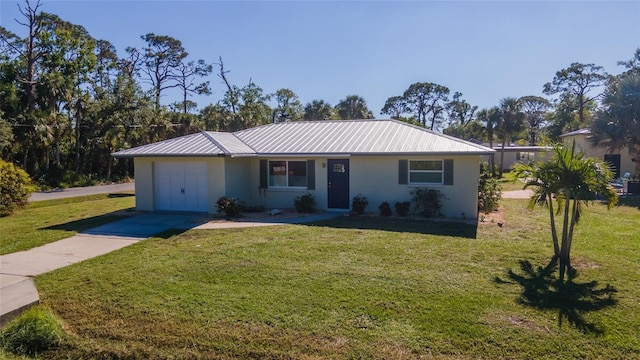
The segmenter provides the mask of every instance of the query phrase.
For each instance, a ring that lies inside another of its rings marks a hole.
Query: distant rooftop
[[[562,137],[572,136],[579,135],[591,135],[591,130],[588,128],[584,128],[560,135]]]

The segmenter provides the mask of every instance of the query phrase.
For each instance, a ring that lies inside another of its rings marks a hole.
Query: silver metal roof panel
[[[225,154],[223,149],[218,146],[202,133],[198,133],[170,139],[133,148],[116,152],[111,155],[115,157],[139,157],[162,156],[221,156]]]
[[[494,152],[492,149],[438,133],[403,122],[392,120],[355,120],[353,121],[322,121],[281,123],[262,126],[237,132],[233,134],[250,146],[260,155],[277,154],[333,154],[337,153],[346,154],[412,154],[425,152],[443,154],[488,154]]]
[[[267,155],[289,156],[312,155],[333,155],[337,154],[352,155],[434,154],[475,154],[479,155],[494,153],[492,149],[396,120],[352,120],[348,121],[327,121],[293,122],[265,125],[232,133],[214,132],[203,132],[163,141],[113,153],[115,157],[159,156],[244,156]]]

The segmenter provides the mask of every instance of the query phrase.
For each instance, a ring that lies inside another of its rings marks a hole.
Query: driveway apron
[[[66,266],[114,251],[170,229],[180,229],[187,230],[206,223],[210,218],[205,213],[165,213],[155,212],[141,214],[91,229],[75,235],[71,237],[28,250],[0,256],[0,326],[25,309],[38,302],[39,298],[32,277]]]

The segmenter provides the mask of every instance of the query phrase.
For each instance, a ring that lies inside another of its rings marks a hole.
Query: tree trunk
[[[555,218],[553,206],[553,198],[552,194],[548,194],[548,205],[550,218],[550,222],[552,234],[552,238],[554,249],[554,256],[557,257],[560,255],[560,248],[558,239],[556,226],[555,222]]]
[[[562,237],[559,260],[560,262],[560,281],[563,282],[566,271],[570,266],[568,246],[569,246],[568,238],[569,234],[569,222],[571,195],[571,191],[565,191],[565,206],[563,220]]]
[[[106,180],[109,181],[110,181],[112,166],[113,158],[110,154],[108,157],[108,159],[106,173]]]
[[[55,148],[55,163],[58,167],[60,164],[60,143],[59,139],[56,139]]]
[[[500,176],[502,176],[502,174],[504,171],[504,155],[506,143],[506,135],[503,139],[502,144],[502,146],[500,158]]]

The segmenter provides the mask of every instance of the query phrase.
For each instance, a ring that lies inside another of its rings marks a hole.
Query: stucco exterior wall
[[[626,173],[634,174],[635,168],[635,163],[632,161],[627,148],[623,148],[616,152],[611,152],[606,148],[592,146],[586,134],[577,134],[563,137],[563,144],[566,146],[572,146],[574,139],[575,141],[577,151],[583,151],[590,157],[597,158],[604,161],[604,154],[620,154],[620,176],[622,176]]]
[[[260,205],[270,208],[292,208],[295,197],[311,192],[314,196],[319,209],[328,209],[328,158],[266,158],[270,160],[315,160],[315,190],[299,189],[259,189],[260,181],[260,158],[154,158],[136,158],[134,163],[136,183],[136,209],[150,211],[154,211],[154,164],[164,161],[203,161],[207,162],[208,182],[209,214],[217,212],[215,202],[224,195],[244,201],[249,205]],[[349,192],[350,200],[358,194],[368,197],[369,204],[366,211],[376,213],[381,202],[388,201],[393,208],[396,201],[411,201],[410,192],[417,187],[425,186],[399,184],[398,172],[399,160],[434,160],[453,159],[453,185],[434,185],[428,187],[440,190],[446,198],[442,211],[446,217],[458,217],[475,218],[477,214],[477,189],[479,174],[479,156],[416,156],[408,157],[386,156],[354,156],[341,158],[349,159]]]
[[[504,170],[507,171],[512,170],[516,163],[525,163],[532,160],[535,161],[543,161],[549,157],[550,153],[547,149],[543,148],[536,149],[526,148],[519,149],[517,148],[510,148],[506,147],[504,153]],[[501,153],[502,151],[499,147],[494,155],[494,163],[496,166],[500,164]],[[522,154],[524,153],[529,153],[529,159],[518,159],[518,154]],[[489,162],[490,155],[482,156],[482,161]]]
[[[254,200],[256,195],[258,186],[253,186],[251,167],[253,166],[254,158],[226,158],[224,161],[224,166],[225,170],[224,175],[226,179],[225,182],[224,193],[219,195],[214,201],[223,196],[231,197],[245,202],[249,205],[257,205]]]
[[[259,189],[260,185],[260,158],[252,158],[245,162],[248,166],[250,175],[248,191],[249,197],[241,197],[250,205],[260,205],[269,208],[277,208],[286,209],[293,208],[293,204],[296,197],[309,193],[313,194],[317,204],[318,209],[327,209],[327,181],[326,168],[322,167],[323,162],[326,166],[326,158],[297,158],[279,157],[277,158],[261,158],[269,160],[294,160],[298,161],[303,160],[315,160],[315,176],[316,183],[315,190],[301,189],[272,188],[264,189]]]
[[[479,156],[421,156],[417,157],[353,156],[350,163],[351,171],[350,194],[352,198],[358,194],[366,196],[369,202],[366,212],[378,212],[378,206],[385,201],[389,202],[392,208],[397,201],[411,201],[410,192],[414,189],[420,187],[432,188],[441,191],[446,198],[443,203],[442,212],[444,216],[460,218],[464,212],[466,218],[476,218],[477,212],[477,206],[479,170]],[[453,172],[454,178],[453,185],[434,185],[428,186],[399,184],[399,159],[414,160],[434,160],[453,159]]]
[[[134,165],[135,187],[135,193],[136,209],[142,211],[154,211],[154,189],[153,162],[152,158],[134,158]]]

